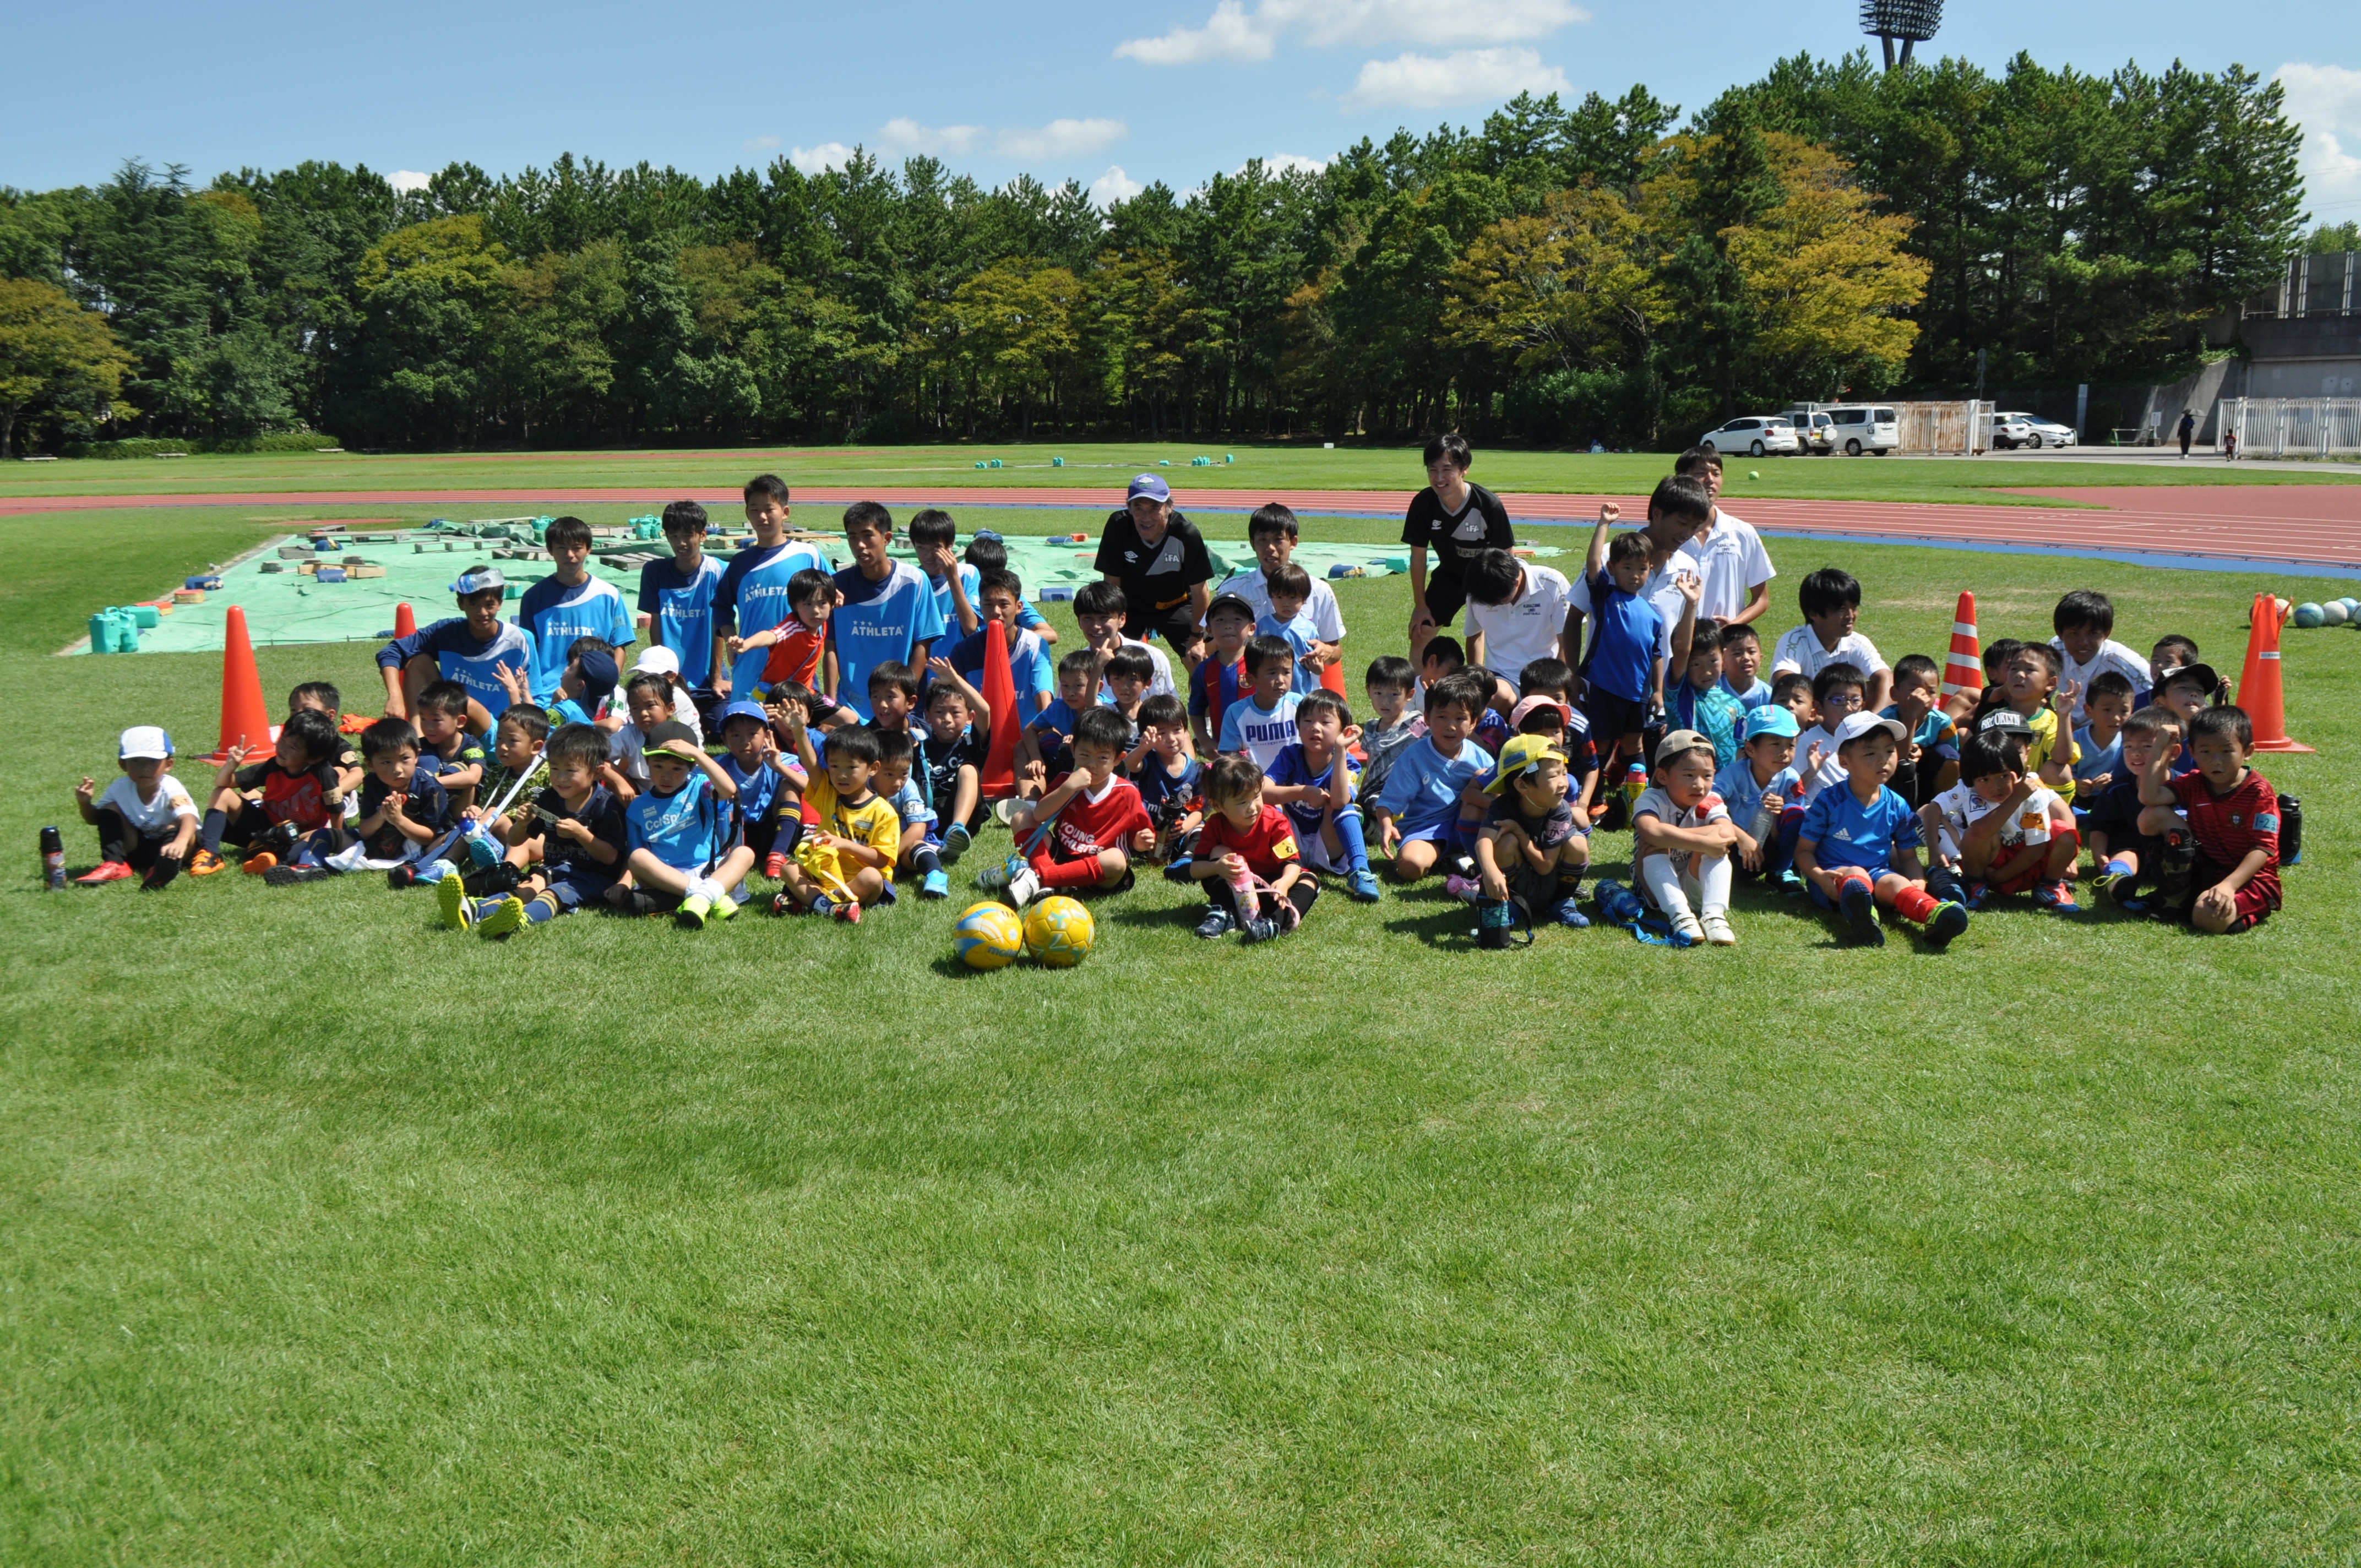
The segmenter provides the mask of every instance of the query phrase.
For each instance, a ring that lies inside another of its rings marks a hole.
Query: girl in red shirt
[[[1318,885],[1301,866],[1291,824],[1284,810],[1263,803],[1264,773],[1249,756],[1239,754],[1221,757],[1205,773],[1204,795],[1209,809],[1191,861],[1191,875],[1205,886],[1212,907],[1195,932],[1200,938],[1214,939],[1235,928],[1246,943],[1267,941],[1297,927],[1318,896]]]

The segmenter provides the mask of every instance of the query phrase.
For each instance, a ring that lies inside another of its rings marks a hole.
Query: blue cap
[[[612,691],[617,684],[620,673],[616,661],[610,653],[598,650],[588,650],[580,654],[578,664],[586,693],[595,698],[604,696]]]
[[[1146,497],[1160,502],[1169,501],[1170,498],[1170,487],[1162,477],[1153,473],[1141,473],[1131,481],[1127,492],[1127,500]]]
[[[1749,741],[1765,735],[1793,739],[1800,734],[1799,727],[1792,711],[1783,705],[1773,702],[1763,705],[1750,711],[1745,723],[1743,740]]]
[[[770,721],[766,710],[757,702],[739,700],[730,703],[722,709],[716,722],[715,728],[717,734],[732,718],[741,717],[749,718],[767,727]]]
[[[981,528],[974,531],[971,537],[977,541],[1003,541],[1003,536],[995,531],[988,528]]]
[[[467,597],[491,589],[506,589],[505,576],[498,567],[483,566],[464,571],[451,587],[450,591],[456,596]]]

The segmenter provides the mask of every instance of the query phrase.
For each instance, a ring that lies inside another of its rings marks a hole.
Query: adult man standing
[[[1104,581],[1120,586],[1126,602],[1125,637],[1139,641],[1160,631],[1168,644],[1176,644],[1177,635],[1200,623],[1210,601],[1211,559],[1201,532],[1172,504],[1169,485],[1155,473],[1141,473],[1129,484],[1126,508],[1109,514],[1093,564]]]
[[[1430,440],[1422,453],[1429,486],[1413,497],[1406,513],[1401,541],[1408,548],[1412,603],[1410,630],[1411,659],[1416,665],[1426,644],[1441,627],[1449,625],[1466,602],[1465,565],[1488,549],[1509,550],[1514,543],[1512,526],[1503,505],[1493,492],[1466,481],[1473,455],[1465,438],[1455,433]],[[1427,548],[1434,549],[1438,561],[1432,580],[1428,575]]]

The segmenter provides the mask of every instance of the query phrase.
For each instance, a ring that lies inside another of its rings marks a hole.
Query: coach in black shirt
[[[1172,506],[1168,484],[1157,474],[1144,472],[1130,483],[1126,509],[1109,514],[1094,560],[1094,569],[1123,589],[1126,607],[1124,635],[1138,641],[1157,632],[1176,647],[1176,633],[1199,624],[1210,601],[1211,559],[1201,532]]]
[[[1489,549],[1508,550],[1515,543],[1510,520],[1498,497],[1484,488],[1468,484],[1465,477],[1473,456],[1465,438],[1453,433],[1429,441],[1422,454],[1430,485],[1413,497],[1406,514],[1401,541],[1409,550],[1412,606],[1410,630],[1411,657],[1414,664],[1421,659],[1425,643],[1444,626],[1450,625],[1466,600],[1462,570],[1466,563]],[[1440,559],[1431,578],[1424,547],[1432,547]]]

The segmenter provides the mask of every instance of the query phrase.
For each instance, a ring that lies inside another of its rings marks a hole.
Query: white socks
[[[1730,901],[1733,872],[1729,858],[1721,855],[1700,860],[1697,876],[1684,878],[1670,855],[1656,853],[1642,858],[1635,868],[1635,876],[1675,930],[1695,938],[1702,935],[1716,935],[1718,945],[1724,945],[1712,927],[1727,932],[1726,915]],[[1694,891],[1697,903],[1694,910],[1689,896]]]

